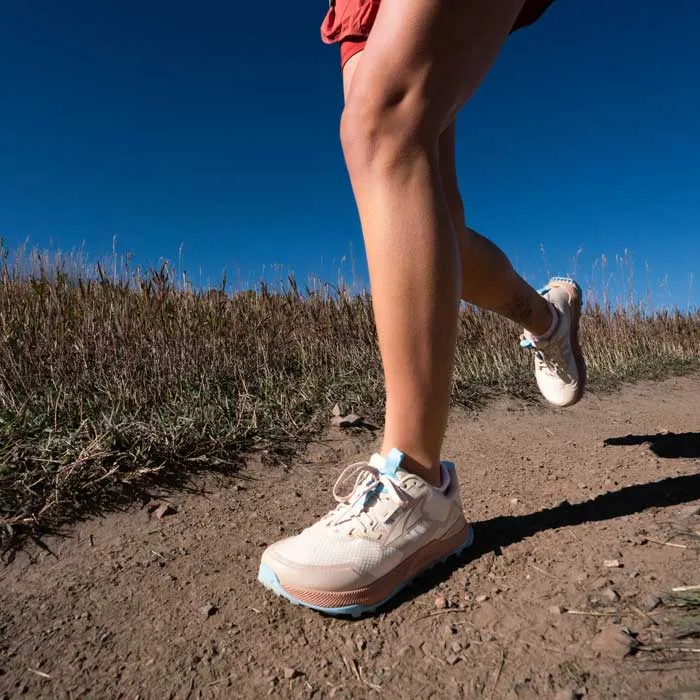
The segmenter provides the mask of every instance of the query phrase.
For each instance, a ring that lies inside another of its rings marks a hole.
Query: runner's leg
[[[438,150],[440,134],[449,126],[460,107],[469,99],[494,60],[523,4],[522,0],[493,3],[483,0],[383,0],[375,23],[348,90],[341,126],[341,139],[363,229],[372,286],[374,310],[385,375],[387,399],[383,454],[395,446],[409,456],[415,472],[436,484],[439,472],[437,467],[448,413],[461,282],[458,244],[441,179]]]
[[[467,226],[465,219],[463,204],[458,185],[455,163],[455,144],[456,126],[454,122],[441,134],[439,146],[439,160],[442,183],[459,246],[461,266],[461,298],[481,308],[499,313],[536,335],[544,335],[552,325],[552,314],[549,303],[533,288],[519,276],[504,253],[492,242]]]

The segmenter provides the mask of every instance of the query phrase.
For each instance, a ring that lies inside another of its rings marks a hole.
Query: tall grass
[[[228,295],[220,290],[197,291],[175,279],[167,264],[158,270],[129,272],[97,265],[91,270],[56,260],[21,265],[5,256],[0,263],[0,542],[4,547],[131,498],[146,484],[181,482],[196,469],[234,470],[244,453],[264,448],[272,456],[295,450],[325,427],[334,402],[381,422],[384,399],[382,375],[369,296],[323,286],[300,290],[293,279],[275,292],[267,288]],[[700,364],[700,316],[669,312],[650,314],[605,310],[590,305],[583,320],[583,338],[593,389],[626,380],[691,370]],[[453,398],[456,405],[472,406],[497,394],[533,398],[530,358],[518,348],[516,327],[502,318],[467,307],[461,312]]]

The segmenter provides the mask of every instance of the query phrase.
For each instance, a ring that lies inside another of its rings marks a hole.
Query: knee
[[[436,152],[439,130],[431,126],[431,116],[425,100],[407,90],[398,90],[394,93],[355,85],[342,114],[340,126],[340,137],[344,155],[351,177],[361,172],[373,171],[384,172],[395,167],[411,157],[428,149]]]

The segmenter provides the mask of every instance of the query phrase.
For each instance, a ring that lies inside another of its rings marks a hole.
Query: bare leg
[[[380,350],[384,366],[387,400],[383,453],[396,446],[410,458],[409,467],[433,483],[439,480],[438,464],[449,406],[461,281],[458,244],[442,184],[439,163],[439,138],[463,103],[469,99],[494,60],[522,6],[524,0],[503,0],[497,4],[484,0],[383,0],[366,48],[349,87],[341,125],[341,140],[363,228]]]
[[[548,302],[516,273],[507,257],[495,244],[466,225],[463,205],[458,186],[455,162],[455,126],[454,122],[441,134],[439,146],[439,158],[443,189],[457,237],[461,263],[461,298],[481,308],[496,312],[508,318],[536,335],[542,335],[548,331],[552,322],[552,316]]]

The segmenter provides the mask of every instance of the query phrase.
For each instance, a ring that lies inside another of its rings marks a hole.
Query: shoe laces
[[[569,376],[566,367],[566,361],[564,357],[562,343],[553,338],[545,345],[538,348],[534,343],[532,347],[535,353],[535,359],[538,371],[543,371],[553,376],[558,376],[565,378]]]
[[[363,533],[375,527],[378,521],[386,521],[395,511],[409,501],[409,497],[399,484],[388,475],[366,462],[357,462],[346,467],[337,479],[333,489],[333,496],[339,505],[325,516],[324,520],[330,526],[337,526],[351,522],[353,526],[348,534],[353,534],[354,526],[358,525]],[[352,488],[341,488],[354,477]]]

